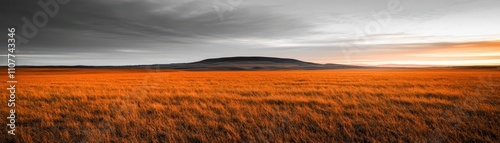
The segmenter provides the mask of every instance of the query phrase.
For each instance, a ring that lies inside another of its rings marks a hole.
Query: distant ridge
[[[309,62],[288,58],[267,57],[253,56],[242,56],[238,57],[232,57],[212,58],[190,63],[157,64],[149,65],[133,65],[111,66],[90,66],[86,65],[64,66],[19,66],[17,67],[38,68],[104,68],[102,69],[110,68],[121,69],[125,68],[129,69],[148,68],[169,69],[176,70],[310,70],[333,69],[369,69],[367,68],[376,69],[386,68],[395,69],[421,68],[440,69],[487,69],[500,70],[500,65],[484,66],[448,66],[416,65],[404,65],[390,64],[375,66],[360,66],[337,64],[321,64]]]
[[[196,62],[191,63],[173,64],[167,64],[159,65],[160,68],[172,69],[195,70],[289,70],[293,69],[297,70],[304,69],[328,69],[351,68],[362,68],[358,66],[343,65],[337,64],[319,64],[310,62],[306,62],[294,59],[286,58],[266,57],[262,57],[252,56],[250,57],[234,57],[212,58],[203,60]]]
[[[212,58],[190,63],[157,64],[149,65],[135,65],[113,66],[87,66],[83,65],[69,66],[24,66],[22,67],[43,68],[61,67],[64,68],[114,68],[118,69],[123,68],[129,68],[133,69],[142,68],[156,68],[161,69],[184,70],[309,70],[332,69],[359,68],[369,68],[371,67],[360,66],[356,66],[337,64],[319,64],[310,62],[306,62],[295,59],[287,58],[268,57],[252,56],[242,56],[238,57],[232,57]]]
[[[286,64],[295,64],[314,65],[319,65],[319,64],[301,61],[300,60],[285,58],[265,57],[224,57],[222,58],[215,58],[207,59],[200,61],[192,63],[195,64],[207,64],[226,63],[252,63],[273,64],[279,64],[277,63]]]
[[[309,70],[332,69],[361,68],[371,68],[369,67],[361,66],[357,66],[337,64],[319,64],[310,62],[306,62],[295,59],[287,58],[268,57],[252,56],[242,56],[238,57],[232,57],[212,58],[190,63],[157,64],[149,65],[136,65],[114,66],[87,66],[83,65],[71,66],[23,66],[21,67],[44,68],[60,67],[65,68],[113,68],[117,69],[124,68],[129,68],[133,69],[142,68],[156,68],[160,69],[183,70],[202,70],[206,71],[213,70],[277,70]]]

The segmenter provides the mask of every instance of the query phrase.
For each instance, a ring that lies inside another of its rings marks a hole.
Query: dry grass
[[[268,142],[329,142],[333,141],[364,142],[499,142],[500,117],[499,71],[472,70],[364,70],[300,71],[230,71],[204,72],[129,70],[21,69],[17,72],[18,80],[17,110],[18,114],[16,137],[7,136],[5,126],[1,138],[0,142],[16,141],[23,142]],[[0,104],[6,107],[7,90],[4,90]],[[9,112],[3,108],[0,115],[7,116]],[[8,120],[4,117],[0,122],[5,125]],[[4,82],[1,87],[8,87]]]

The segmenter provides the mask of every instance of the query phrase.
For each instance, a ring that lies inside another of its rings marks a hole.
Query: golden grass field
[[[500,70],[413,69],[369,70],[268,71],[181,71],[125,69],[58,69],[42,68],[24,69],[20,68],[17,73],[18,85],[16,103],[17,117],[16,136],[7,136],[7,129],[3,125],[0,142],[16,141],[21,142],[500,142]],[[8,90],[3,90],[0,105],[7,107]],[[5,117],[9,115],[7,108],[2,108],[0,115],[4,116],[0,123],[7,124]],[[1,87],[9,87],[4,81]]]

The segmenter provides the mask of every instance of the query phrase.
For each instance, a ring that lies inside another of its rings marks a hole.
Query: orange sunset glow
[[[382,49],[386,48],[378,48],[375,50],[366,49],[357,53],[352,54],[350,63],[353,64],[381,65],[388,64],[413,65],[442,66],[457,66],[464,65],[462,66],[479,65],[500,65],[500,41],[489,41],[485,42],[450,43],[426,44],[415,44],[393,45],[383,45],[378,47],[385,47],[389,49],[397,47],[401,49],[393,52],[387,52]],[[336,61],[342,61],[347,59],[339,58],[334,60],[316,61],[323,63],[330,63]],[[350,62],[339,62],[348,64]]]

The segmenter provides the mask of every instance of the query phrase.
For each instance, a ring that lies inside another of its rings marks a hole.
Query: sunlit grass
[[[500,97],[497,89],[500,89],[500,71],[474,70],[341,70],[319,71],[200,71],[196,72],[140,70],[87,70],[21,69],[18,74],[17,104],[18,116],[15,140],[23,142],[132,142],[325,142],[337,141],[358,142],[394,142],[398,141],[427,142],[495,142],[499,140],[500,118]],[[7,134],[1,134],[3,141],[11,141]],[[1,110],[0,115],[8,115],[8,110]],[[7,90],[1,94],[7,99]],[[0,104],[5,105],[7,100],[1,100]],[[5,125],[7,120],[1,120]]]

